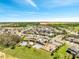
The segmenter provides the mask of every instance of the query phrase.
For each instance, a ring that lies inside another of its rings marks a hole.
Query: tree
[[[0,45],[7,47],[10,47],[15,46],[19,41],[20,43],[21,38],[19,36],[8,33],[2,33],[4,34],[0,34]]]
[[[57,53],[56,53],[53,58],[54,59],[60,59],[60,55]]]

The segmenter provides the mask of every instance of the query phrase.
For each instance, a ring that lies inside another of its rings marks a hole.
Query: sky
[[[0,0],[0,22],[26,22],[24,21],[28,22],[32,22],[35,21],[33,22],[47,21],[52,22],[50,21],[55,22],[79,22],[79,0]]]

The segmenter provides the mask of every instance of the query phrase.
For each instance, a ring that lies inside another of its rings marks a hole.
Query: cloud
[[[33,7],[38,8],[36,4],[35,4],[33,0],[25,0],[26,2],[27,3],[28,3],[33,6]]]
[[[21,5],[30,5],[35,8],[38,8],[36,4],[33,0],[12,0],[13,2],[18,4]]]
[[[63,6],[72,5],[79,4],[79,0],[43,0],[43,4],[42,2],[41,6],[46,7],[54,7]]]
[[[0,22],[79,22],[79,17],[75,17],[65,18],[58,18],[46,19],[42,19],[33,18],[25,19],[27,18],[20,19],[22,18],[17,19],[16,17],[12,18],[8,17],[5,17],[6,20],[1,20]],[[17,21],[14,21],[15,20]]]
[[[54,18],[42,19],[38,20],[40,21],[43,22],[41,21],[52,22],[79,22],[79,17],[70,17],[66,18]]]
[[[57,0],[53,3],[60,5],[69,5],[77,3],[79,3],[79,0]]]

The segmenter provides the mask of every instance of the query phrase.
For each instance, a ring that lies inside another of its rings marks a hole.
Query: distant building
[[[48,22],[40,22],[40,25],[48,25],[50,23]]]

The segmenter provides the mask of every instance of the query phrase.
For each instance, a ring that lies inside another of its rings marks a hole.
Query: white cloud
[[[33,6],[33,7],[38,8],[36,4],[35,4],[33,0],[25,0],[26,2],[27,3],[28,3]]]
[[[12,17],[14,18],[7,16],[5,18],[1,18],[1,21],[0,22],[9,22],[7,21],[12,22],[79,22],[79,17],[70,17],[64,18],[65,17],[61,18],[63,17],[59,18],[47,18],[49,19],[45,18],[47,19],[43,18],[34,17],[28,18],[26,18],[22,17],[24,18]]]
[[[53,18],[49,19],[51,18],[47,19],[40,19],[40,21],[53,22],[79,22],[79,17],[71,17],[67,18]]]
[[[44,0],[42,4],[41,5],[41,6],[46,7],[54,7],[63,6],[70,5],[74,5],[79,3],[79,0]]]
[[[54,3],[61,5],[69,5],[74,4],[79,2],[79,0],[56,0]]]
[[[12,0],[12,1],[17,3],[18,4],[24,5],[28,5],[28,4],[34,7],[34,8],[38,8],[36,4],[33,0]]]

